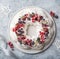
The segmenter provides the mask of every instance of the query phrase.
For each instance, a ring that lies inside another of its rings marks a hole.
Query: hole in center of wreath
[[[39,34],[39,31],[41,31],[41,27],[42,29],[41,25],[36,26],[38,25],[34,26],[35,25],[29,25],[27,30],[27,34],[30,38],[34,39],[38,39],[37,38]]]

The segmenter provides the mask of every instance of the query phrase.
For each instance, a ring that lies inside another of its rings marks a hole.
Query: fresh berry
[[[22,18],[19,18],[19,22],[21,19]]]
[[[38,14],[35,14],[34,18],[35,16],[35,20],[38,20]]]
[[[44,29],[43,27],[44,32],[48,32],[48,28],[46,26]]]
[[[55,15],[55,18],[58,19],[59,18],[58,15]]]
[[[20,29],[20,27],[16,32],[17,35],[22,35],[24,32],[23,28]]]
[[[33,40],[31,43],[33,46],[35,44]]]
[[[23,30],[23,28],[20,28],[20,30]]]
[[[40,41],[43,42],[45,41],[45,32],[41,32],[40,30]]]
[[[22,35],[23,36],[19,36],[18,39],[19,40],[21,41],[22,40],[26,39],[26,36]]]
[[[50,15],[53,17],[55,17],[55,13],[52,11],[51,10]]]
[[[40,30],[40,35],[44,35],[45,33],[46,32],[41,32]]]
[[[27,40],[24,40],[22,41],[24,45],[27,45]]]
[[[26,39],[26,36],[22,36],[21,39],[24,39],[22,40]]]
[[[8,45],[11,47],[9,48],[14,48],[13,44],[10,42],[8,42]]]
[[[45,39],[44,35],[41,35],[40,41],[43,43],[45,40]]]
[[[45,36],[48,36],[49,32],[45,32]]]
[[[27,39],[27,43],[31,42],[29,41],[31,40]]]
[[[33,45],[30,43],[27,44],[31,47]]]
[[[16,32],[16,29],[14,28],[11,30],[14,32]]]
[[[47,24],[43,24],[42,22],[42,27],[48,27],[48,25]]]
[[[22,24],[18,23],[15,28],[16,28],[16,30],[22,27],[24,27],[24,24]]]
[[[43,18],[43,16],[40,16],[40,20],[44,19]]]
[[[32,21],[33,22],[35,22],[35,18],[33,16]]]
[[[18,36],[17,40],[18,38],[18,41],[22,41],[21,36]]]

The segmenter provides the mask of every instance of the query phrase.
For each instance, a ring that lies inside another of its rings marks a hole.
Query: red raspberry
[[[52,11],[51,10],[50,14],[53,18],[55,15],[56,14]]]

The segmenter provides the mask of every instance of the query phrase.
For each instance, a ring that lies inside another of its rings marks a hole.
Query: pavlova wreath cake
[[[15,41],[15,45],[19,47],[18,48],[26,49],[27,50],[32,50],[30,49],[35,50],[40,50],[44,49],[45,46],[48,45],[51,40],[52,36],[54,35],[53,22],[52,18],[47,15],[47,14],[43,9],[39,8],[28,8],[24,9],[21,11],[14,17],[12,23],[11,21],[10,30],[10,35],[13,41],[14,43]]]

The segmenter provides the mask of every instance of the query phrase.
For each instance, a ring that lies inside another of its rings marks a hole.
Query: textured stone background
[[[6,37],[8,41],[9,37],[8,33],[9,34],[8,30],[9,32],[8,27],[10,20],[12,20],[12,18],[15,14],[15,13],[21,9],[21,8],[29,6],[35,6],[45,8],[48,12],[52,10],[57,14],[59,15],[59,19],[55,19],[56,24],[57,28],[57,34],[55,40],[50,48],[45,51],[42,53],[37,54],[33,55],[25,54],[21,52],[16,51],[14,52],[17,57],[18,55],[18,58],[13,56],[7,56],[4,54],[5,53],[0,50],[0,59],[60,59],[60,43],[59,45],[60,41],[60,0],[0,0],[0,34]]]

